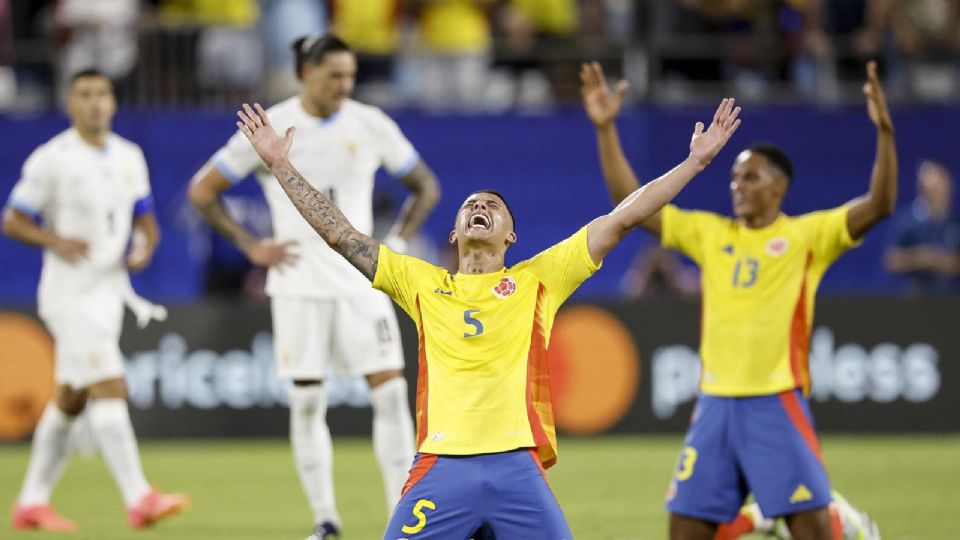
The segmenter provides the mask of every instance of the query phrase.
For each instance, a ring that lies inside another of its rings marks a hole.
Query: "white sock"
[[[53,403],[48,403],[34,432],[30,460],[18,500],[19,504],[26,506],[48,504],[54,487],[59,479],[69,458],[68,445],[70,428],[75,417],[68,416]]]
[[[330,522],[339,526],[340,520],[335,503],[333,481],[333,453],[330,433],[326,421],[327,401],[325,387],[321,384],[314,385],[294,385],[290,392],[290,436],[296,468],[316,523]]]
[[[92,399],[88,404],[87,413],[93,433],[99,449],[114,479],[120,490],[126,507],[131,508],[145,495],[150,491],[150,486],[144,476],[126,401],[118,398]]]
[[[373,410],[373,442],[375,454],[381,470],[387,501],[388,516],[393,511],[399,501],[402,489],[413,461],[415,450],[414,427],[409,407],[406,381],[401,376],[386,381],[370,391]]]

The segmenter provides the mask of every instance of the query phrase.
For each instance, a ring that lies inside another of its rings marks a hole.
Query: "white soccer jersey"
[[[38,295],[39,312],[44,317],[51,315],[57,307],[80,304],[96,310],[96,305],[117,304],[121,301],[126,281],[125,252],[131,231],[134,214],[152,208],[147,168],[141,149],[135,144],[115,134],[108,135],[105,148],[98,148],[86,143],[72,127],[59,134],[35,150],[25,162],[21,177],[11,193],[8,204],[29,215],[40,219],[60,236],[82,240],[88,243],[87,258],[76,263],[68,262],[45,249]]]
[[[406,175],[419,160],[419,156],[393,120],[378,108],[347,99],[338,112],[326,119],[310,116],[302,106],[298,95],[271,107],[267,112],[274,129],[282,136],[291,125],[297,127],[289,159],[311,185],[332,199],[357,230],[370,235],[373,226],[372,201],[375,174],[380,165],[397,178]],[[222,174],[235,183],[255,171],[271,210],[275,238],[279,241],[296,240],[299,259],[293,266],[269,270],[265,291],[271,296],[291,296],[325,298],[352,296],[370,290],[369,281],[340,255],[331,249],[300,215],[270,171],[266,168],[245,136],[238,131],[214,156],[214,164]]]

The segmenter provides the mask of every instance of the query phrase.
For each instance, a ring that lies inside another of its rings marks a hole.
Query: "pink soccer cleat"
[[[76,523],[61,516],[48,504],[40,504],[28,506],[18,504],[14,506],[11,522],[13,530],[35,530],[53,532],[75,532],[79,529]]]
[[[128,524],[133,529],[143,529],[151,526],[164,519],[180,513],[188,507],[190,501],[187,495],[179,493],[164,494],[154,489],[144,495],[136,505],[128,509]]]

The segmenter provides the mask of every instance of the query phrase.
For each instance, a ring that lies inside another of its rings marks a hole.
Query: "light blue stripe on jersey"
[[[25,214],[35,222],[39,224],[42,220],[42,213],[25,203],[11,198],[9,204],[9,206]]]
[[[224,162],[222,158],[218,158],[214,161],[214,165],[220,173],[230,181],[230,183],[235,185],[242,181],[247,176],[241,176],[235,172]]]
[[[391,172],[392,175],[397,178],[401,178],[407,175],[415,166],[419,162],[420,158],[419,154],[415,151],[410,158],[400,167],[396,170]]]
[[[136,201],[133,210],[133,215],[134,219],[140,217],[141,215],[154,212],[155,204],[152,195],[148,195]]]

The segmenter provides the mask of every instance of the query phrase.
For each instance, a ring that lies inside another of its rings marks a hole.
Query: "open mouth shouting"
[[[475,230],[484,230],[489,231],[492,227],[492,218],[481,212],[477,212],[470,216],[468,220],[468,229]]]

